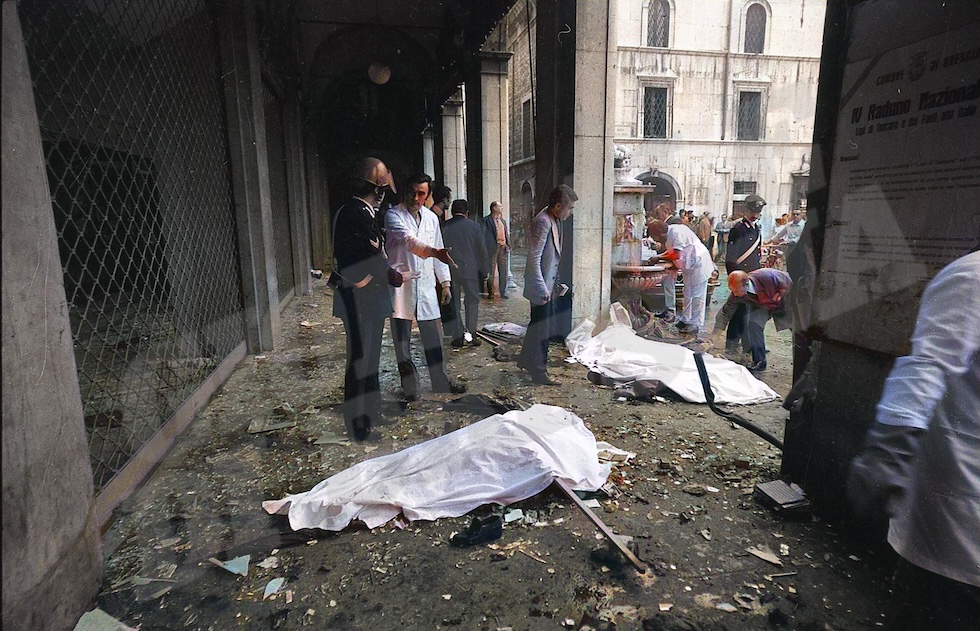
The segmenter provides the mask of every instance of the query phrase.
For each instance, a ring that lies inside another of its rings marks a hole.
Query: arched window
[[[763,53],[765,44],[767,14],[765,9],[760,3],[754,3],[748,7],[746,15],[745,29],[744,52],[749,53]]]
[[[654,47],[668,47],[670,12],[670,6],[668,0],[651,0],[647,18],[647,46]]]

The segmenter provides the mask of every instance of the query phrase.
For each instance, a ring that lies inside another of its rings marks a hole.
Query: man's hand
[[[725,348],[726,344],[726,334],[724,330],[713,330],[709,337],[709,340],[714,348]]]
[[[451,248],[433,248],[433,252],[431,256],[452,267],[458,270],[458,266],[449,254]]]
[[[413,271],[404,264],[400,264],[389,271],[389,282],[392,286],[399,287],[404,283],[410,280],[415,280],[421,277],[421,272],[417,271]]]
[[[449,281],[441,284],[439,288],[440,292],[440,305],[444,306],[449,304],[451,300],[451,290]]]

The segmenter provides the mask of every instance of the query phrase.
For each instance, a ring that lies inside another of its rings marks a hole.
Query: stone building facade
[[[769,202],[763,215],[763,229],[770,229],[777,215],[805,205],[826,2],[795,0],[617,0],[616,5],[617,83],[615,107],[615,143],[632,151],[632,175],[658,187],[644,202],[649,208],[662,201],[700,213],[709,211],[713,216],[740,211],[740,202],[747,194],[758,193]],[[533,102],[533,48],[536,11],[534,2],[517,2],[501,27],[503,44],[511,53],[511,203],[515,232],[530,216],[534,171],[532,127],[535,109],[548,105]]]

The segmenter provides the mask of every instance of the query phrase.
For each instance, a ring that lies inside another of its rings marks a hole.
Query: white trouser
[[[663,293],[664,291],[665,308],[670,311],[676,311],[676,291],[675,286],[676,278],[674,274],[667,274],[662,281]]]
[[[703,329],[705,318],[705,312],[708,281],[706,277],[704,280],[692,285],[685,278],[684,289],[684,293],[683,310],[678,319],[688,325],[699,331]]]

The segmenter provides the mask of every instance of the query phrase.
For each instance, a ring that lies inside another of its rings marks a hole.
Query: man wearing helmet
[[[384,246],[384,237],[375,215],[387,192],[395,193],[395,186],[387,166],[377,158],[369,157],[358,162],[351,173],[352,196],[337,212],[334,219],[334,249],[336,267],[328,282],[334,287],[333,315],[342,319],[346,336],[346,355],[344,416],[348,432],[358,441],[367,440],[372,433],[371,429],[382,422],[380,386],[378,377],[382,336],[385,319],[393,312],[388,286],[397,287],[414,277],[412,271],[389,268]]]

